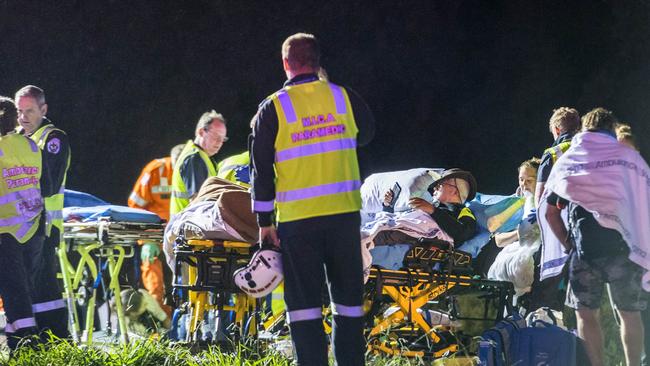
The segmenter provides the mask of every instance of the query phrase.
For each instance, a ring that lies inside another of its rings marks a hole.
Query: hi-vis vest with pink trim
[[[15,237],[18,242],[24,243],[32,237],[38,228],[40,216],[44,208],[44,203],[41,195],[40,182],[42,171],[42,164],[41,153],[35,142],[24,136],[17,134],[11,134],[0,137],[0,167],[2,174],[2,179],[0,183],[0,233],[7,233]]]
[[[275,197],[277,222],[286,222],[314,217],[358,211],[362,205],[359,190],[361,183],[356,151],[356,137],[358,132],[347,93],[343,87],[320,80],[286,87],[271,96],[278,118],[279,127],[275,142],[276,198]]]
[[[61,185],[56,193],[51,196],[44,199],[44,202],[47,216],[46,225],[46,236],[50,235],[52,226],[57,227],[58,229],[61,240],[63,240],[63,234],[64,230],[63,225],[63,218],[64,196],[65,186],[67,178],[67,174],[71,161],[71,154],[69,154],[66,164],[65,171]],[[36,142],[38,147],[45,152],[47,148],[45,144],[51,132],[56,131],[62,134],[66,133],[50,124],[42,126],[29,137]]]

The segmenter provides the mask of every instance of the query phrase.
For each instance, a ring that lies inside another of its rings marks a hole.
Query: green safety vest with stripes
[[[172,191],[170,203],[170,214],[173,215],[181,211],[189,205],[190,194],[188,192],[180,173],[180,170],[185,160],[192,155],[198,153],[201,158],[204,162],[208,170],[208,176],[216,176],[217,174],[214,164],[206,152],[199,147],[192,141],[189,140],[188,141],[180,154],[174,166],[172,177]]]
[[[0,137],[0,167],[2,171],[2,180],[0,184],[0,233],[12,235],[19,243],[24,243],[32,237],[37,230],[44,205],[41,193],[40,178],[42,174],[42,161],[41,152],[35,142],[24,136],[14,133]]]
[[[548,153],[550,154],[552,159],[552,163],[555,164],[555,163],[559,157],[563,155],[563,153],[567,151],[571,145],[571,141],[566,141],[545,149],[544,154]]]
[[[276,196],[275,203],[277,222],[287,222],[314,217],[358,211],[361,207],[360,186],[360,175],[356,150],[356,138],[358,130],[346,90],[338,85],[320,80],[288,86],[270,96],[278,117],[278,131],[275,143]]]
[[[63,216],[64,196],[65,186],[67,178],[67,172],[70,166],[71,158],[71,154],[69,154],[66,164],[65,171],[61,185],[61,186],[57,192],[51,196],[45,198],[45,207],[47,215],[46,226],[46,236],[50,235],[52,226],[57,227],[61,236],[63,235]],[[51,132],[56,131],[62,134],[66,133],[51,124],[46,125],[42,126],[29,137],[36,142],[37,146],[43,151],[46,149],[45,144]]]
[[[249,187],[250,185],[245,182],[241,182],[237,181],[236,176],[236,169],[240,167],[249,165],[250,161],[250,156],[248,151],[241,152],[242,153],[228,157],[217,164],[217,177],[224,179],[243,186]]]

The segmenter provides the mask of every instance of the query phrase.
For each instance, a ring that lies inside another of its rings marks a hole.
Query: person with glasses
[[[430,185],[429,190],[433,197],[433,203],[418,197],[414,197],[410,199],[409,203],[412,208],[427,212],[445,232],[458,244],[470,239],[476,234],[476,218],[470,209],[464,204],[475,197],[477,182],[471,173],[457,168],[453,168],[444,171],[440,178],[435,181]],[[384,211],[389,211],[393,196],[392,190],[388,190],[384,196]]]
[[[170,215],[176,214],[189,205],[190,198],[197,192],[203,183],[208,177],[217,175],[216,164],[213,158],[220,150],[223,145],[228,139],[227,134],[226,121],[222,114],[212,110],[203,114],[198,121],[195,131],[195,139],[188,141],[182,151],[174,168],[172,176],[172,192],[170,206]]]

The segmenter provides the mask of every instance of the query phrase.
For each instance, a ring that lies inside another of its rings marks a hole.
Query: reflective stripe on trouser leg
[[[349,306],[338,304],[332,302],[332,314],[341,316],[350,317],[362,317],[365,315],[362,306]]]
[[[56,253],[56,249],[60,242],[60,235],[58,227],[52,227],[52,231],[49,237],[46,239],[41,252],[34,256],[34,267],[32,275],[34,285],[32,298],[34,314],[35,315],[39,331],[49,330],[55,335],[60,338],[65,338],[69,336],[68,323],[69,315],[65,300],[62,299],[62,289],[57,277],[59,262]]]
[[[39,303],[33,303],[32,308],[34,314],[46,312],[59,309],[62,309],[66,307],[66,303],[64,299],[58,299]]]
[[[338,365],[363,365],[365,361],[365,339],[363,334],[364,314],[362,306],[363,300],[363,279],[360,240],[360,217],[358,213],[343,215],[340,221],[331,225],[337,229],[325,232],[327,244],[325,252],[325,262],[327,277],[330,287],[331,300],[333,316],[332,329],[332,350]]]
[[[32,290],[29,275],[32,271],[31,261],[34,253],[42,248],[42,236],[36,235],[24,244],[20,244],[10,234],[0,234],[0,276],[0,292],[3,296],[5,313],[7,318],[7,343],[10,349],[15,349],[21,337],[36,334],[36,323],[32,309]]]
[[[305,321],[318,319],[322,319],[322,312],[321,308],[308,308],[310,309],[305,309],[288,311],[287,315],[288,323],[290,324],[301,321]]]
[[[34,317],[30,317],[26,318],[18,319],[12,322],[7,324],[5,328],[6,333],[15,333],[23,329],[36,327],[36,321]]]

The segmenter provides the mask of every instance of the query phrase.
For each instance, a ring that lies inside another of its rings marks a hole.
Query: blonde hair
[[[571,133],[576,132],[580,129],[580,116],[577,110],[573,108],[565,107],[561,107],[554,110],[552,115],[549,121],[549,127],[552,131],[554,128],[558,128],[562,133],[567,132]]]
[[[541,159],[536,157],[533,157],[529,159],[524,161],[523,161],[520,165],[518,169],[525,168],[530,168],[536,171],[537,171],[541,163]]]
[[[582,129],[586,131],[602,129],[607,130],[614,132],[618,121],[612,112],[601,107],[599,107],[592,110],[586,114],[582,118]]]
[[[630,125],[623,123],[618,123],[615,128],[616,136],[619,142],[625,143],[631,147],[636,148],[634,149],[639,150],[639,146],[637,140],[635,136],[632,132]]]

